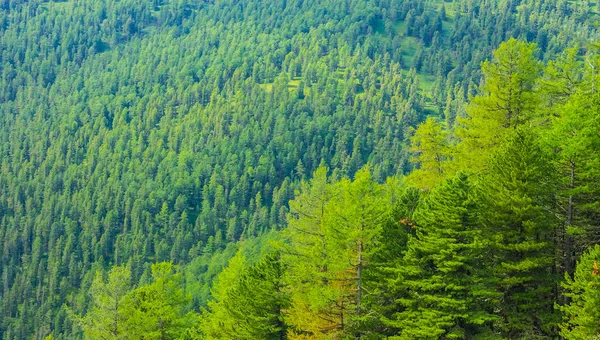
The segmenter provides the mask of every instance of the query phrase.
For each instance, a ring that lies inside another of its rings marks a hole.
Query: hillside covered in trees
[[[62,2],[4,0],[0,10],[0,339],[555,339],[590,339],[600,335],[600,118],[598,35],[600,3],[591,1],[541,0],[302,0],[124,1],[74,0]]]

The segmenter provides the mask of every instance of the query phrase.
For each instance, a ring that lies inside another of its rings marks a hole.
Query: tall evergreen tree
[[[579,260],[573,278],[569,275],[565,273],[565,281],[563,286],[566,290],[566,294],[572,301],[567,305],[560,308],[564,314],[564,322],[560,324],[561,334],[565,339],[572,340],[583,340],[600,338],[600,302],[600,245],[596,245],[587,251]]]
[[[476,188],[466,175],[460,174],[437,187],[419,204],[414,216],[416,224],[416,234],[409,239],[406,252],[399,268],[396,283],[406,290],[404,295],[399,298],[400,309],[386,323],[397,330],[398,334],[391,338],[404,339],[431,339],[438,338],[455,339],[470,338],[477,335],[491,334],[491,326],[496,317],[492,314],[499,295],[495,292],[486,257],[488,242],[484,237],[482,226],[479,217],[481,208]]]
[[[483,212],[484,233],[490,241],[488,255],[492,260],[493,275],[498,279],[496,289],[502,296],[496,312],[501,318],[495,327],[505,336],[510,338],[519,337],[532,338],[554,334],[557,320],[553,308],[553,297],[557,294],[554,249],[554,237],[557,221],[549,208],[553,205],[556,190],[553,178],[554,170],[547,154],[541,149],[535,133],[532,129],[522,127],[513,130],[501,148],[490,161],[490,174],[483,178],[483,191],[486,197]]]
[[[245,268],[239,267],[241,255],[230,263],[231,268],[225,270],[223,274],[219,276],[219,287],[216,287],[215,295],[217,298],[209,303],[210,311],[206,311],[200,326],[206,339],[287,339],[287,326],[284,320],[284,311],[290,306],[286,288],[283,282],[284,269],[279,253],[273,253],[268,255],[258,263]],[[235,270],[237,278],[230,276]]]
[[[199,326],[201,335],[209,339],[233,339],[236,325],[236,320],[231,317],[222,302],[232,297],[229,294],[230,288],[238,286],[245,266],[245,258],[240,251],[234,257],[229,260],[228,264],[215,279],[215,283],[212,289],[212,298],[207,304],[208,309],[203,309]]]
[[[563,242],[559,245],[564,257],[562,268],[569,273],[573,273],[575,259],[588,247],[600,242],[600,210],[597,204],[597,197],[600,192],[600,186],[596,183],[600,182],[600,142],[597,137],[600,132],[599,103],[598,95],[589,95],[580,88],[577,93],[571,94],[565,102],[556,106],[556,115],[552,117],[550,128],[545,131],[547,147],[555,154],[552,161],[559,174],[558,206],[556,210],[561,217],[563,227],[560,234]]]
[[[297,193],[296,198],[290,202],[290,211],[286,236],[289,240],[290,248],[284,254],[284,260],[290,270],[286,274],[286,280],[290,286],[291,302],[287,322],[292,326],[290,330],[292,337],[311,336],[333,337],[338,335],[342,332],[347,320],[348,305],[352,303],[347,291],[347,281],[336,280],[335,272],[331,270],[331,240],[328,234],[327,225],[330,213],[328,208],[333,197],[331,186],[327,177],[327,172],[326,168],[320,168],[314,173],[310,183],[303,183],[301,192]]]
[[[131,298],[128,294],[131,288],[131,273],[129,269],[123,266],[114,267],[108,272],[106,280],[102,273],[98,272],[90,290],[93,302],[92,309],[80,321],[86,337],[92,339],[129,339],[131,336],[131,324],[132,302]]]
[[[286,262],[289,266],[287,277],[291,293],[291,306],[288,319],[293,337],[333,338],[343,336],[360,336],[365,332],[369,333],[368,325],[375,320],[367,308],[372,301],[370,297],[370,283],[365,277],[365,273],[371,265],[371,259],[378,246],[388,210],[392,207],[396,185],[392,181],[383,186],[372,181],[369,168],[363,168],[356,175],[353,181],[346,178],[335,184],[328,184],[324,169],[316,172],[311,183],[290,205],[292,209],[289,220],[288,234],[290,246],[285,257]]]
[[[364,303],[369,312],[370,318],[364,318],[361,329],[368,331],[363,332],[365,338],[379,338],[394,335],[395,331],[384,322],[391,318],[398,310],[398,297],[402,297],[404,293],[404,287],[399,285],[394,274],[403,264],[401,254],[405,252],[409,235],[414,232],[414,212],[418,204],[420,196],[420,190],[410,187],[405,187],[401,192],[388,212],[383,215],[380,232],[375,248],[372,252],[370,262],[364,273],[365,286],[369,293],[366,297]]]
[[[414,163],[418,164],[418,169],[413,170],[409,176],[409,180],[417,187],[423,189],[430,189],[442,181],[448,171],[447,167],[451,156],[450,137],[449,131],[433,118],[429,117],[424,123],[420,124],[414,135],[410,138],[411,146],[409,151],[415,155],[411,160]]]
[[[132,339],[154,339],[159,340],[178,339],[193,324],[193,313],[186,313],[186,306],[189,300],[188,296],[184,292],[181,283],[181,274],[176,272],[172,264],[167,262],[152,264],[152,283],[134,290],[129,294],[134,307],[129,322],[132,328]]]
[[[541,69],[540,61],[535,57],[536,49],[535,44],[522,42],[512,38],[506,42],[502,43],[495,52],[492,61],[486,61],[481,66],[484,79],[482,94],[473,98],[467,110],[468,116],[458,120],[460,126],[457,130],[457,135],[461,141],[457,149],[461,167],[474,172],[485,172],[488,159],[501,144],[507,131],[528,121],[533,119],[539,102],[539,94],[537,90],[537,82]]]

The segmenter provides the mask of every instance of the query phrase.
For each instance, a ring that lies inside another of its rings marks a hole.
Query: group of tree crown
[[[600,0],[86,0],[0,0],[0,339],[541,339],[600,339]]]

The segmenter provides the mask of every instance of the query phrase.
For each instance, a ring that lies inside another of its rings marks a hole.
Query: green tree
[[[461,339],[483,334],[491,335],[491,324],[497,317],[493,315],[495,304],[499,297],[493,286],[493,278],[490,274],[487,256],[488,242],[484,236],[480,218],[481,205],[478,196],[478,190],[465,174],[460,174],[437,186],[418,206],[414,214],[416,234],[409,239],[406,252],[399,268],[396,284],[400,285],[405,291],[399,300],[400,310],[385,322],[398,331],[398,335],[390,338],[405,339]]]
[[[560,324],[561,334],[565,339],[571,340],[584,340],[600,338],[600,325],[597,320],[600,320],[600,246],[596,245],[587,251],[580,259],[577,264],[573,279],[570,275],[565,274],[565,281],[562,286],[566,290],[565,295],[571,299],[569,304],[559,308],[564,314],[564,322]]]
[[[128,294],[131,287],[131,274],[129,269],[123,266],[119,266],[111,269],[108,273],[106,280],[101,272],[97,273],[90,290],[93,302],[91,310],[82,318],[81,323],[85,336],[91,339],[129,339],[132,334],[131,331],[130,319],[132,314],[133,302],[131,298]]]
[[[365,338],[391,336],[396,334],[396,329],[388,325],[387,321],[394,318],[395,314],[403,308],[399,306],[399,298],[405,297],[405,286],[398,284],[396,272],[404,266],[402,254],[406,251],[407,244],[410,234],[414,234],[414,213],[421,197],[421,191],[412,187],[404,187],[397,195],[395,202],[391,204],[388,212],[384,214],[381,225],[381,229],[376,246],[371,255],[370,262],[364,273],[365,288],[369,293],[365,296],[364,305],[372,319],[364,318],[361,329],[369,331],[363,333]]]
[[[283,279],[284,268],[277,252],[268,255],[258,263],[244,268],[240,267],[241,255],[236,255],[237,259],[230,262],[231,269],[225,269],[224,274],[219,275],[218,286],[214,288],[217,298],[209,303],[210,311],[206,310],[200,327],[208,339],[286,339],[287,329],[284,319],[284,312],[289,304],[286,288]],[[234,271],[238,272],[235,278],[230,276]]]
[[[301,191],[297,193],[296,198],[290,202],[290,213],[288,219],[288,227],[285,232],[290,244],[289,249],[284,252],[284,261],[289,269],[286,274],[286,281],[290,287],[291,299],[291,305],[286,320],[291,326],[291,338],[299,337],[303,335],[312,336],[335,337],[342,333],[346,322],[349,306],[353,303],[352,296],[348,296],[349,285],[346,279],[336,277],[340,274],[346,275],[345,271],[339,274],[331,269],[332,263],[335,259],[332,253],[333,243],[328,225],[331,213],[329,209],[334,194],[325,168],[319,168],[313,175],[310,182],[303,182]]]
[[[493,60],[484,62],[481,67],[484,78],[482,94],[473,98],[467,110],[467,118],[458,118],[459,126],[456,132],[461,141],[458,147],[459,161],[462,168],[475,172],[485,171],[488,159],[501,144],[505,134],[513,128],[533,119],[539,103],[539,94],[537,90],[537,82],[541,69],[541,63],[535,57],[536,48],[535,44],[522,42],[512,38],[506,42],[501,44],[494,52]]]
[[[442,181],[447,172],[448,161],[450,160],[451,152],[449,137],[449,132],[438,122],[433,117],[429,117],[424,123],[420,124],[415,133],[410,140],[411,144],[410,151],[414,156],[410,161],[419,165],[418,169],[413,170],[409,176],[409,180],[412,184],[421,189],[430,189]]]
[[[496,312],[501,318],[495,327],[506,337],[533,337],[537,334],[554,335],[557,320],[553,308],[553,298],[556,293],[556,282],[558,278],[555,274],[554,235],[558,222],[550,210],[556,190],[553,169],[549,156],[540,146],[535,132],[530,128],[521,127],[512,131],[505,142],[490,161],[490,173],[483,178],[482,184],[485,197],[482,218],[485,226],[484,233],[490,241],[487,254],[492,260],[493,275],[498,279],[496,288],[502,295]]]
[[[557,196],[562,225],[561,234],[563,241],[560,246],[564,254],[563,269],[572,275],[576,258],[584,249],[598,242],[598,207],[595,202],[600,188],[597,184],[600,180],[600,172],[597,166],[600,162],[599,150],[600,142],[597,137],[600,130],[600,121],[598,117],[599,108],[597,95],[591,96],[582,91],[572,94],[559,105],[555,105],[555,114],[551,119],[551,126],[544,131],[547,146],[554,155],[552,161],[559,174],[559,191]]]
[[[236,328],[236,320],[232,318],[225,307],[224,302],[231,298],[230,293],[231,288],[238,286],[245,266],[245,258],[240,251],[234,257],[230,259],[227,265],[215,279],[213,288],[211,290],[212,298],[207,304],[208,309],[204,309],[201,315],[201,321],[199,327],[202,334],[209,339],[232,339]]]
[[[152,264],[152,276],[153,282],[145,286],[139,287],[130,293],[131,302],[134,307],[131,317],[132,333],[132,339],[155,339],[159,340],[178,339],[190,327],[193,320],[193,313],[185,311],[189,299],[183,291],[181,283],[181,274],[176,272],[172,264],[167,262]]]
[[[376,285],[365,276],[371,265],[371,261],[380,241],[382,225],[387,223],[387,215],[393,206],[397,185],[393,180],[383,185],[375,183],[372,179],[369,168],[366,167],[357,172],[353,181],[347,178],[335,183],[329,183],[324,169],[319,169],[314,175],[310,184],[305,184],[302,191],[290,205],[289,227],[286,231],[290,246],[285,252],[284,260],[288,267],[287,278],[291,294],[291,305],[287,319],[292,329],[292,337],[306,336],[332,338],[340,336],[360,336],[371,332],[368,327],[373,321],[373,315],[369,312],[373,302],[370,287]]]

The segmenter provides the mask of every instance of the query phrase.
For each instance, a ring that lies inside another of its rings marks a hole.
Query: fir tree
[[[482,227],[479,220],[480,207],[477,190],[465,174],[460,174],[432,190],[431,194],[420,203],[414,215],[416,226],[416,234],[409,239],[406,253],[398,272],[397,283],[406,289],[405,295],[399,298],[400,310],[385,323],[398,330],[397,339],[432,339],[436,338],[459,339],[490,332],[491,323],[497,318],[493,315],[494,303],[498,297],[491,283],[486,256],[487,243],[482,234]]]
[[[586,252],[579,260],[573,278],[569,275],[565,273],[565,281],[562,286],[566,291],[565,295],[571,299],[569,304],[560,308],[564,315],[564,322],[560,324],[561,334],[565,339],[572,340],[584,340],[600,338],[600,302],[600,245],[595,245]]]
[[[129,294],[134,307],[130,321],[132,329],[132,339],[152,339],[163,340],[179,338],[191,326],[193,315],[185,311],[189,298],[183,291],[181,284],[181,273],[175,273],[175,269],[171,263],[163,262],[152,265],[152,283],[134,290]]]
[[[492,260],[493,275],[497,278],[496,290],[502,294],[501,301],[496,312],[501,318],[496,327],[505,337],[533,337],[537,334],[553,334],[557,321],[552,302],[556,289],[554,271],[553,237],[557,221],[548,209],[552,204],[555,191],[553,176],[555,172],[546,153],[541,149],[533,129],[521,127],[512,131],[502,147],[494,156],[490,163],[490,174],[482,181],[483,191],[486,195],[483,217],[485,225],[485,234],[490,241],[488,255]]]
[[[284,268],[278,253],[269,254],[258,263],[247,267],[244,266],[244,257],[239,252],[230,262],[228,266],[218,278],[218,282],[213,291],[213,300],[209,302],[209,310],[205,310],[201,320],[200,329],[207,339],[286,339],[287,333],[287,326],[284,320],[284,311],[290,306],[286,288],[283,282]]]

